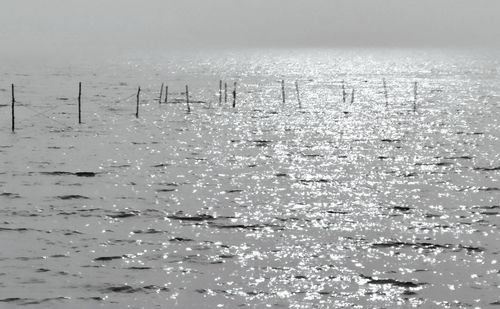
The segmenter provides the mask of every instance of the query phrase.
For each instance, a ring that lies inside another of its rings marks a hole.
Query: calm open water
[[[2,66],[0,79],[0,307],[53,308],[274,308],[387,308],[410,307],[435,308],[486,308],[500,305],[500,58],[494,51],[391,50],[247,50],[128,54],[98,64]],[[10,133],[10,83],[16,83],[16,133]],[[77,125],[78,81],[83,83],[82,112],[83,124]],[[219,79],[228,83],[228,103],[219,104]],[[162,81],[169,85],[168,103],[159,105],[158,98]],[[136,89],[142,88],[139,120],[135,118]],[[190,86],[191,113],[186,113],[184,85]],[[237,81],[237,108],[231,108],[233,83]],[[285,80],[286,103],[282,103],[281,80]],[[414,81],[418,83],[416,107],[414,100]],[[347,95],[343,103],[342,83]],[[299,86],[300,109],[295,80]]]

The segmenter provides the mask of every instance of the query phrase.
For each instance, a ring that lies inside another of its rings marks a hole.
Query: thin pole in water
[[[222,101],[222,80],[220,80],[219,83],[219,105],[221,105]]]
[[[285,92],[285,82],[283,79],[281,82],[282,98],[283,105],[286,101]]]
[[[164,83],[161,84],[160,93],[159,100],[159,104],[161,104],[162,97],[163,95],[163,91]]]
[[[385,98],[386,108],[388,105],[388,93],[387,86],[385,78],[384,77],[383,82],[384,94]]]
[[[345,103],[347,96],[347,92],[345,90],[345,82],[346,81],[342,80],[342,102]]]
[[[415,81],[414,84],[414,102],[413,111],[416,112],[417,110],[417,98],[418,82]]]
[[[354,102],[355,94],[355,90],[353,87],[351,97],[351,104],[355,103]]]
[[[346,103],[346,96],[347,96],[345,88],[345,82],[346,81],[342,80],[342,89],[343,103]]]
[[[227,95],[228,93],[227,88],[228,90],[227,84],[225,81],[224,86],[224,103],[227,103],[227,99],[228,95]]]
[[[139,116],[139,111],[140,99],[140,95],[141,89],[139,85],[136,98],[137,99],[136,102],[136,113],[135,115],[137,119]]]
[[[299,106],[299,108],[302,108],[301,103],[299,90],[299,86],[298,81],[295,81],[295,85],[296,89],[297,99]]]
[[[14,84],[12,84],[11,87],[12,102],[11,103],[11,123],[12,127],[11,128],[13,133],[15,130],[15,113],[14,109],[15,103]]]
[[[186,85],[186,96],[187,108],[187,112],[190,113],[191,111],[189,103],[189,94],[188,85]]]
[[[81,121],[81,98],[82,88],[82,84],[83,83],[79,82],[79,86],[78,103],[78,122],[79,124],[83,123]]]
[[[233,98],[233,103],[232,107],[235,108],[236,106],[236,94],[237,82],[234,82]]]
[[[164,103],[167,103],[168,95],[168,85],[166,85],[165,88],[165,98]]]

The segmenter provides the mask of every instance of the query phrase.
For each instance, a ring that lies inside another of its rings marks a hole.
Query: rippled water
[[[487,307],[500,304],[500,182],[500,90],[499,59],[493,52],[364,50],[218,51],[136,54],[97,65],[9,67],[0,76],[0,114],[2,126],[0,134],[0,308],[20,305],[57,308],[157,308],[234,308],[433,307],[446,308]],[[10,85],[16,83],[16,133],[10,133]],[[76,106],[77,82],[83,81],[83,125],[77,125]],[[228,83],[228,103],[219,104],[219,78]],[[168,104],[157,104],[161,82],[169,84]],[[136,86],[142,86],[140,118],[134,119]],[[184,85],[190,86],[191,113],[186,113]],[[233,84],[237,82],[237,108],[231,108]],[[286,103],[282,103],[280,80],[285,79]],[[414,111],[414,82],[417,82],[417,103]],[[301,109],[297,99],[295,81],[299,84]],[[346,92],[346,103],[342,98],[342,79]],[[382,80],[387,80],[387,103]]]

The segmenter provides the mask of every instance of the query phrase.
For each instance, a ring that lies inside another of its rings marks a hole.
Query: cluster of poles
[[[15,87],[13,83],[11,86],[11,129],[13,133],[15,130]],[[220,80],[219,83],[219,105],[222,104],[222,99],[224,96],[224,103],[228,103],[228,87],[227,83]],[[168,103],[169,86],[162,83],[160,90],[159,100],[159,104]],[[81,109],[82,87],[82,83],[79,81],[78,94],[78,123],[82,125]],[[135,117],[139,119],[139,112],[141,88],[139,85],[136,96],[136,108]],[[189,86],[185,85],[186,107],[187,113],[191,112],[189,96]],[[418,83],[414,81],[414,98],[413,111],[416,112],[417,108],[417,103]],[[236,108],[237,88],[237,82],[234,82],[234,88],[232,92],[232,107]],[[299,108],[302,108],[298,81],[295,81],[296,96]],[[348,96],[344,80],[342,80],[342,99],[343,103],[346,103]],[[282,102],[286,104],[285,80],[281,80],[281,90]],[[388,92],[386,80],[383,78],[383,85],[385,101],[386,106],[388,106]],[[355,91],[353,87],[350,97],[350,104],[354,103],[355,95]],[[165,94],[163,99],[163,92],[165,89]]]

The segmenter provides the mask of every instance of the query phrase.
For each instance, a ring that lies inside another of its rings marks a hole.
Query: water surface
[[[488,307],[499,304],[500,142],[499,58],[492,51],[388,50],[258,50],[248,51],[151,52],[122,56],[99,64],[5,66],[0,75],[0,114],[3,125],[0,134],[0,307],[105,308],[213,308],[217,307],[282,308],[404,307],[441,308]],[[10,133],[10,83],[16,83],[16,133]],[[77,82],[83,81],[83,124],[77,125]],[[219,103],[219,79],[228,84],[228,102]],[[169,84],[168,103],[158,104],[161,82]],[[135,118],[136,90],[142,88],[139,119]],[[191,113],[186,113],[184,86],[190,87]],[[231,107],[234,81],[237,85],[236,109]],[[282,100],[281,80],[285,80],[285,104]]]

